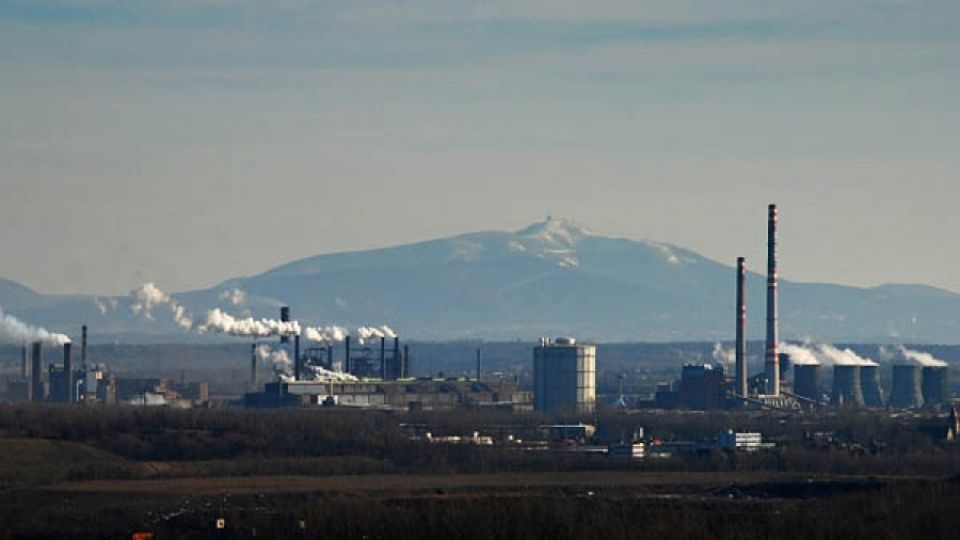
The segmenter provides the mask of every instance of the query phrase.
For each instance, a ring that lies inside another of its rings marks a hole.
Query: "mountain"
[[[387,248],[315,256],[287,263],[255,276],[230,279],[213,288],[175,294],[176,298],[199,318],[206,309],[220,306],[235,314],[275,317],[278,305],[291,304],[295,317],[306,323],[343,325],[390,324],[406,337],[439,340],[468,338],[529,340],[541,335],[573,335],[599,341],[730,340],[734,324],[734,269],[672,244],[600,236],[570,220],[548,219],[516,232],[481,232]],[[920,285],[887,285],[871,288],[781,281],[781,317],[783,338],[849,342],[960,343],[960,294]],[[129,315],[130,298],[116,298],[117,307],[101,315],[91,297],[49,297],[0,280],[0,306],[22,318],[65,331],[85,320],[102,334],[120,334],[126,339],[189,339],[162,315],[151,321]],[[763,275],[748,275],[749,335],[754,339],[763,337],[765,284]],[[232,307],[224,294],[237,289],[245,291],[246,303]]]

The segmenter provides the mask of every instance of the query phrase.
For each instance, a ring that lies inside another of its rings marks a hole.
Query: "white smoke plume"
[[[367,339],[376,338],[393,338],[397,336],[393,329],[388,326],[384,325],[379,327],[370,327],[364,326],[357,328],[356,333],[360,344],[363,344]]]
[[[786,343],[779,343],[779,351],[789,355],[791,364],[796,365],[819,365],[820,363],[814,353],[809,349],[803,346]]]
[[[345,328],[333,325],[322,327],[308,327],[304,329],[306,339],[316,342],[342,342],[347,337],[348,332]]]
[[[147,282],[129,293],[132,299],[131,310],[136,316],[142,314],[147,320],[153,320],[152,309],[159,305],[166,305],[171,311],[174,322],[181,328],[189,331],[193,326],[192,318],[181,304],[158,288],[153,282]]]
[[[877,363],[869,359],[862,358],[849,348],[842,350],[827,344],[820,344],[813,348],[813,352],[816,357],[821,363],[831,365],[848,365],[871,366],[877,366]]]
[[[902,357],[919,366],[926,367],[947,367],[948,363],[942,360],[936,358],[931,354],[927,352],[912,350],[900,345],[899,352]]]
[[[735,364],[736,354],[734,350],[725,348],[720,342],[716,342],[712,354],[713,361],[725,368],[730,368]]]
[[[247,300],[247,294],[244,290],[237,288],[230,290],[226,290],[221,293],[219,298],[224,301],[229,301],[233,306],[240,307],[245,307]]]
[[[202,333],[210,331],[238,336],[251,337],[285,336],[300,335],[301,329],[298,321],[285,322],[266,318],[256,319],[251,317],[240,319],[234,317],[220,309],[216,309],[207,312],[205,322],[197,329]]]
[[[64,334],[54,333],[40,327],[33,326],[23,322],[11,315],[5,313],[0,306],[0,335],[12,341],[25,344],[29,342],[40,341],[49,344],[60,346],[71,342],[70,338]]]
[[[338,371],[334,371],[328,370],[320,366],[315,366],[309,365],[304,367],[304,371],[303,375],[305,380],[324,382],[354,382],[359,380],[355,375]]]
[[[287,381],[293,380],[293,362],[286,349],[279,348],[275,349],[265,345],[261,345],[257,347],[257,355],[259,360],[263,363],[267,363],[271,365],[274,371],[282,380]]]
[[[94,297],[93,302],[95,306],[102,315],[104,315],[109,311],[115,310],[117,307],[117,300],[112,297]]]

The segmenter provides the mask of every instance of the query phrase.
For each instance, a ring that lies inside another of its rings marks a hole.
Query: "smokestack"
[[[744,257],[737,257],[737,308],[735,358],[736,393],[743,398],[748,396],[747,346],[745,335],[745,329],[747,317],[745,294],[746,265]]]
[[[860,378],[860,366],[856,365],[838,364],[834,366],[834,383],[832,397],[832,404],[837,407],[863,407],[864,403]]]
[[[380,352],[381,374],[382,380],[386,381],[388,379],[388,375],[387,364],[385,354],[385,337],[380,337]]]
[[[25,381],[27,380],[28,376],[29,367],[28,362],[28,354],[26,345],[23,345],[21,349],[21,378]]]
[[[768,253],[767,296],[767,316],[765,362],[765,370],[767,382],[766,395],[780,396],[780,382],[778,346],[779,342],[778,297],[777,242],[778,220],[777,204],[770,204],[768,208]]]
[[[918,408],[923,405],[923,401],[921,385],[921,367],[912,365],[893,365],[893,383],[889,405],[895,408]]]
[[[290,321],[290,306],[282,306],[280,309],[280,320],[285,323]],[[280,343],[289,343],[289,336],[285,335],[281,335],[280,339]]]
[[[400,352],[400,344],[399,337],[395,335],[394,339],[391,372],[391,379],[396,380],[402,378],[402,358]]]
[[[879,366],[875,365],[866,365],[861,367],[860,372],[861,387],[865,406],[879,408],[884,406],[884,402],[880,386],[879,373]]]
[[[250,385],[251,391],[255,391],[257,387],[257,344],[253,343],[251,346],[251,353],[250,376]]]
[[[334,369],[334,349],[332,343],[328,343],[326,349],[326,354],[327,358],[326,359],[328,364],[326,367],[327,369],[332,370]]]
[[[85,373],[88,369],[87,342],[87,326],[82,324],[81,349],[81,368]]]
[[[946,367],[930,366],[926,366],[922,368],[922,391],[923,401],[925,405],[941,406],[949,400],[949,388],[947,376],[948,371]]]
[[[350,353],[351,355],[351,337],[346,335],[345,340],[345,351],[344,368],[344,372],[352,374],[352,369]]]
[[[482,357],[481,348],[478,347],[476,351],[476,379],[478,382],[481,381],[481,367]]]
[[[405,344],[403,348],[402,378],[409,378],[409,367],[410,363],[409,346]]]
[[[299,334],[294,336],[294,380],[298,381],[302,379],[302,364],[300,352],[300,338]]]
[[[799,364],[793,366],[794,393],[800,396],[819,402],[822,398],[819,384],[819,378],[820,366],[815,364]]]
[[[74,403],[73,395],[74,391],[73,386],[73,367],[71,353],[72,344],[68,342],[63,345],[63,378],[65,386],[63,398],[65,403]]]
[[[32,345],[32,356],[30,392],[30,400],[35,402],[43,400],[45,396],[42,378],[42,342],[36,340]]]

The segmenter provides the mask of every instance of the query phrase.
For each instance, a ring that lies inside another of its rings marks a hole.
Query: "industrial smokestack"
[[[481,348],[478,347],[476,351],[476,379],[478,382],[481,381],[481,367],[482,357]]]
[[[832,397],[831,401],[834,406],[855,407],[864,407],[864,399],[861,386],[859,365],[841,365],[839,364],[834,366],[834,381]]]
[[[388,372],[386,359],[385,352],[385,337],[380,337],[380,352],[381,374],[382,380],[386,381],[388,378]]]
[[[409,378],[409,372],[410,362],[409,345],[405,344],[403,348],[402,378]]]
[[[402,378],[402,361],[399,337],[395,336],[393,346],[393,353],[391,371],[391,379],[396,380]]]
[[[21,346],[21,377],[25,382],[28,377],[29,368],[28,361],[28,354],[26,345]]]
[[[81,341],[81,368],[85,373],[88,369],[87,342],[88,342],[87,335],[87,326],[82,324],[81,334],[82,332]]]
[[[742,397],[748,397],[748,391],[747,347],[745,333],[747,314],[745,295],[746,266],[744,257],[737,257],[737,287],[736,298],[737,306],[735,357],[736,393]]]
[[[778,301],[777,240],[778,222],[778,212],[776,204],[770,204],[768,208],[768,253],[767,296],[767,316],[765,362],[765,369],[767,384],[766,395],[780,396],[780,388],[779,357],[778,351],[779,339]]]
[[[879,365],[865,365],[860,368],[860,374],[861,388],[864,400],[865,407],[884,407],[884,402],[882,392],[880,385],[879,369]]]
[[[282,306],[280,309],[280,321],[284,323],[290,322],[290,306]],[[289,343],[289,335],[281,335],[280,339],[280,343]]]
[[[345,340],[345,348],[344,371],[347,373],[353,373],[352,369],[353,367],[351,361],[351,337],[346,335]]]
[[[932,406],[940,406],[949,401],[949,388],[947,376],[948,371],[946,367],[930,366],[926,366],[922,368],[922,393],[924,404]]]
[[[35,341],[32,345],[30,396],[30,401],[42,401],[45,395],[42,378],[42,341]]]
[[[71,343],[68,342],[63,345],[63,378],[65,387],[64,392],[63,399],[65,403],[74,403],[73,395],[74,393],[73,382],[73,367],[71,353]]]
[[[822,396],[819,385],[819,378],[820,366],[816,364],[795,364],[793,368],[794,392],[799,396],[820,402]]]
[[[326,347],[326,356],[327,364],[326,368],[332,370],[334,369],[334,349],[332,343],[328,343]]]
[[[300,352],[300,335],[298,334],[294,336],[294,380],[298,381],[302,379],[302,362]]]
[[[250,376],[250,385],[251,391],[255,391],[257,387],[257,344],[253,343],[251,346],[251,353]]]

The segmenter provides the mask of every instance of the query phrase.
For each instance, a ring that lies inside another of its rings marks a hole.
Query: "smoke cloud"
[[[211,331],[235,336],[252,337],[262,337],[300,335],[301,329],[298,321],[285,322],[272,319],[255,319],[251,317],[240,319],[234,317],[220,309],[215,309],[207,312],[205,321],[198,329],[202,334]]]
[[[41,341],[48,344],[60,346],[71,342],[70,338],[64,334],[54,333],[40,327],[33,326],[23,322],[11,315],[5,313],[0,306],[0,334],[9,340],[19,343],[27,343],[37,341]]]
[[[396,332],[388,326],[384,325],[379,327],[368,327],[364,326],[357,328],[356,333],[360,344],[363,344],[367,339],[374,338],[392,338],[396,337]]]
[[[735,364],[736,355],[734,350],[725,348],[720,342],[716,342],[712,353],[712,357],[715,363],[722,365],[725,369],[729,368]]]
[[[247,302],[247,294],[244,290],[237,288],[233,288],[235,289],[223,291],[219,296],[221,300],[230,302],[233,306],[240,307],[245,307]]]
[[[347,337],[348,333],[347,329],[339,326],[332,325],[323,327],[308,327],[304,330],[306,339],[316,342],[342,342]]]
[[[192,318],[181,304],[158,288],[153,282],[147,282],[129,293],[132,299],[131,310],[135,316],[142,314],[147,320],[153,320],[152,308],[161,305],[166,305],[170,310],[174,321],[181,329],[190,330],[193,326]]]
[[[876,362],[861,357],[848,348],[841,350],[831,345],[825,344],[819,344],[814,349],[814,354],[823,364],[842,365],[877,366]]]
[[[261,345],[257,347],[257,356],[261,363],[266,363],[271,365],[275,374],[282,380],[287,381],[293,380],[293,363],[286,349],[279,348],[275,349],[265,345]]]
[[[947,367],[948,363],[942,360],[936,358],[931,354],[926,352],[908,349],[904,346],[900,346],[897,351],[899,354],[897,359],[902,361],[903,360],[915,365],[925,367]]]
[[[789,355],[790,361],[793,365],[819,365],[820,363],[813,352],[809,349],[803,346],[786,343],[780,343],[779,350],[784,353]]]

